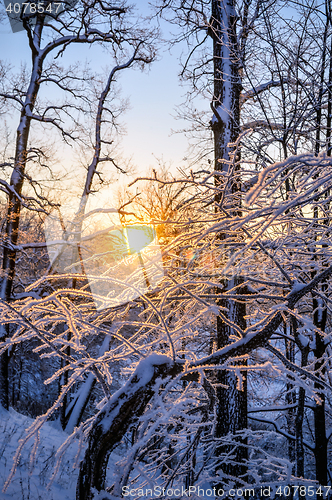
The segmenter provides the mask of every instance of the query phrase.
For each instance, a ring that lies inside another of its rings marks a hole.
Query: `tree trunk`
[[[296,415],[295,420],[295,431],[296,439],[295,443],[296,447],[296,473],[297,477],[304,478],[304,453],[303,430],[303,426],[305,403],[305,390],[303,387],[299,387],[298,400]],[[309,349],[310,348],[306,347],[301,349],[301,367],[306,367],[308,361]]]
[[[73,401],[72,407],[68,409],[68,405],[67,408],[66,421],[65,428],[66,432],[71,433],[73,432],[75,427],[78,426],[82,418],[85,409],[88,403],[96,382],[95,374],[89,373],[88,377],[79,389],[74,403]],[[102,357],[109,348],[110,338],[107,334],[102,345],[99,350],[99,357]]]
[[[105,484],[107,464],[110,454],[120,442],[131,424],[141,416],[155,393],[153,389],[157,379],[164,379],[169,376],[173,376],[179,371],[179,367],[174,364],[174,371],[170,363],[170,359],[165,356],[153,355],[155,365],[148,358],[140,363],[138,369],[124,387],[113,396],[105,409],[100,412],[89,434],[88,444],[83,461],[81,463],[76,492],[76,500],[92,500],[93,495],[92,491],[93,487],[99,491],[105,490]]]
[[[14,167],[10,182],[11,189],[8,195],[8,203],[6,224],[5,231],[5,242],[3,254],[3,278],[0,291],[0,297],[4,300],[9,302],[11,299],[16,263],[16,257],[17,251],[15,248],[18,241],[20,214],[22,205],[21,198],[27,159],[27,148],[28,144],[31,120],[30,116],[33,111],[39,88],[39,80],[42,70],[43,58],[38,51],[40,44],[41,37],[44,21],[43,17],[38,17],[33,38],[34,47],[32,51],[33,55],[33,61],[30,82],[27,91],[24,106],[22,106],[20,122],[17,131],[15,158]],[[2,380],[1,401],[2,405],[8,409],[8,366],[9,358],[8,353],[1,356],[1,364],[0,371]],[[0,341],[4,340],[8,333],[6,326],[2,331]]]
[[[317,383],[315,383],[315,387],[321,400],[321,404],[315,403],[314,414],[315,442],[316,479],[320,485],[327,485],[327,442],[326,433],[325,410],[325,394],[319,390],[321,390],[321,386]],[[327,316],[327,310],[322,301],[314,298],[313,300],[314,314],[314,324],[324,332],[325,331]],[[314,353],[316,358],[315,369],[317,375],[323,376],[325,371],[323,367],[324,362],[322,358],[325,352],[326,346],[320,334],[316,332],[316,346]]]
[[[230,154],[233,148],[228,145],[235,142],[238,138],[240,129],[239,119],[240,115],[239,101],[241,89],[241,81],[239,73],[239,53],[236,32],[236,19],[235,4],[233,0],[222,2],[218,0],[213,0],[210,30],[213,43],[214,81],[214,95],[211,107],[214,113],[211,124],[214,137],[215,171],[227,171],[230,166],[217,160],[230,160]],[[236,376],[229,371],[224,371],[217,374],[218,383],[228,386],[228,389],[218,386],[217,390],[218,406],[216,432],[216,438],[223,438],[230,434],[235,434],[247,427],[247,386],[245,376],[242,391],[238,390],[238,381]],[[245,446],[235,445],[234,460],[230,461],[222,467],[224,473],[237,477],[246,473],[243,463],[247,456],[247,450]],[[245,303],[229,300],[220,300],[217,304],[228,309],[227,318],[245,330]],[[228,191],[219,191],[215,197],[216,212],[218,213],[224,196],[232,197],[232,214],[240,214],[240,199],[235,198],[240,191],[240,184],[238,178],[233,178]],[[217,317],[217,348],[220,349],[231,342],[230,338],[234,333],[233,329]],[[242,282],[236,275],[231,281],[224,281],[224,290],[230,289],[238,285]],[[218,447],[217,452],[218,456],[227,451],[231,445]],[[216,186],[220,186],[220,177],[216,174],[215,181]],[[219,237],[219,244],[224,245],[222,233]]]
[[[1,356],[0,363],[0,403],[3,408],[7,410],[9,409],[9,382],[8,378],[9,364],[9,357],[8,350],[5,350]],[[5,334],[1,340],[6,336]],[[1,329],[4,329],[3,325]]]
[[[315,387],[321,400],[321,404],[315,403],[314,413],[315,445],[316,479],[320,485],[327,485],[327,444],[326,433],[325,410],[325,394],[320,392],[321,386],[315,382]],[[323,91],[326,62],[327,42],[328,30],[330,22],[330,16],[328,2],[325,2],[326,16],[325,27],[323,41],[320,80],[320,84],[316,108],[316,126],[315,149],[315,155],[317,156],[321,148],[320,137],[322,125]],[[321,298],[317,299],[314,295],[313,299],[314,321],[314,325],[324,333],[327,319],[327,310]],[[315,347],[314,352],[316,359],[315,366],[315,370],[318,376],[323,377],[325,371],[322,358],[325,352],[326,346],[320,334],[315,331]],[[330,118],[328,115],[327,120],[327,145],[330,141]],[[314,219],[319,225],[319,210],[317,206],[314,207]],[[323,291],[327,292],[327,286],[324,282],[322,286]],[[318,251],[316,246],[314,256],[314,260],[318,260],[316,253]],[[330,92],[329,81],[328,88],[329,93],[328,97],[330,101]],[[330,113],[330,104],[328,104],[328,113]]]
[[[287,429],[288,433],[293,436],[296,432],[295,428],[296,426],[295,422],[296,418],[296,410],[294,406],[296,403],[296,394],[293,382],[288,382],[286,386],[286,404],[292,407],[287,409],[286,413]],[[293,464],[293,474],[295,474],[296,452],[296,442],[292,439],[288,439],[288,454],[290,462]],[[290,362],[295,363],[295,354],[294,343],[286,338],[285,343],[286,353],[286,357]],[[287,336],[287,324],[284,324],[284,331]]]

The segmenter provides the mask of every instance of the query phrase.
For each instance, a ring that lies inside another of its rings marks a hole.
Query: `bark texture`
[[[230,168],[229,164],[222,162],[231,160],[232,147],[229,145],[238,139],[240,129],[240,98],[241,86],[239,52],[236,30],[236,14],[234,0],[228,0],[224,1],[212,0],[211,35],[213,39],[214,91],[212,107],[214,114],[212,121],[212,127],[214,138],[215,171],[226,171]],[[230,434],[235,434],[247,427],[247,385],[244,377],[242,390],[238,390],[238,379],[231,371],[224,371],[217,374],[218,383],[229,387],[225,389],[218,385],[217,391],[218,407],[216,431],[216,438],[223,438]],[[247,456],[246,446],[241,446],[241,440],[237,439],[238,443],[233,453],[234,459],[223,466],[223,472],[236,477],[245,473],[244,462]],[[220,189],[215,198],[216,212],[220,210],[220,204],[225,197],[232,197],[232,213],[239,214],[240,210],[240,200],[238,196],[240,189],[240,183],[235,174],[227,192]],[[240,302],[228,300],[220,300],[219,305],[228,309],[227,318],[245,330],[245,304]],[[217,323],[217,350],[229,344],[231,336],[236,332],[218,316]],[[238,286],[242,281],[236,275],[232,280],[223,282],[225,290]],[[233,445],[219,447],[217,451],[218,455],[229,452]],[[220,177],[216,174],[215,181],[216,186],[220,185]],[[219,236],[220,245],[223,245],[224,234]]]
[[[118,445],[132,423],[142,415],[155,392],[154,387],[157,379],[165,379],[167,376],[174,375],[182,369],[179,365],[170,366],[169,360],[165,363],[154,365],[148,376],[142,373],[142,365],[140,375],[136,372],[124,387],[117,393],[113,397],[105,410],[101,411],[97,417],[89,436],[88,444],[84,458],[81,464],[76,493],[76,500],[92,500],[93,496],[93,487],[99,491],[105,490],[105,482],[107,465],[109,457],[114,448]],[[144,383],[141,382],[144,377]],[[159,358],[167,358],[163,356]]]
[[[33,110],[35,105],[40,85],[39,80],[42,72],[43,60],[39,52],[40,42],[44,21],[44,17],[39,17],[34,31],[32,57],[32,69],[31,76],[24,104],[21,111],[20,123],[17,129],[15,158],[13,171],[10,182],[11,189],[8,194],[8,200],[6,224],[5,229],[5,242],[3,254],[3,278],[0,293],[1,298],[9,302],[11,299],[14,279],[15,275],[16,259],[17,252],[16,247],[18,241],[20,216],[22,205],[21,197],[27,160],[27,153],[29,136]],[[1,375],[0,398],[0,402],[4,408],[8,409],[9,404],[8,385],[8,368],[9,358],[8,353],[4,353],[1,357],[0,361],[1,365],[0,369]],[[6,326],[2,331],[0,340],[4,340],[8,334]]]

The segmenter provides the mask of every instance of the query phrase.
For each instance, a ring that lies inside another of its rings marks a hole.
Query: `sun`
[[[125,232],[128,244],[128,249],[130,254],[139,253],[154,241],[156,237],[156,232],[152,225],[144,224],[135,224],[123,227]]]

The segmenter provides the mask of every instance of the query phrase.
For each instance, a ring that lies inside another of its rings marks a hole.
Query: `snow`
[[[215,108],[217,115],[217,117],[215,113],[212,118],[212,124],[216,123],[218,122],[218,118],[220,118],[223,123],[227,123],[229,121],[230,117],[230,113],[228,109],[225,106],[221,105],[220,105]]]
[[[211,305],[209,308],[211,312],[212,313],[218,316],[220,313],[220,309],[219,307],[215,305]]]
[[[308,347],[310,340],[309,342],[309,338],[306,337],[300,333],[299,333],[297,338],[300,343],[302,347],[303,348],[304,348]]]
[[[80,388],[76,396],[74,409],[71,414],[66,427],[66,432],[71,433],[73,432],[75,427],[79,421],[79,416],[91,390],[95,379],[95,375],[93,373],[89,373],[88,378]],[[106,335],[102,345],[99,350],[99,357],[103,356],[109,347],[110,337],[109,335]]]
[[[153,373],[153,366],[159,366],[165,364],[172,364],[172,359],[165,355],[161,355],[156,353],[153,353],[141,361],[137,367],[133,377],[135,376],[139,378],[142,383],[147,383],[150,379]],[[143,382],[148,373],[150,374],[150,378],[145,382]]]
[[[294,284],[292,288],[292,292],[296,292],[302,290],[306,285],[307,284],[300,283],[296,281],[295,283],[294,281]]]
[[[240,99],[242,104],[244,104],[247,100],[252,99],[256,97],[263,92],[271,88],[272,87],[276,87],[281,86],[282,83],[287,83],[287,82],[286,78],[282,80],[271,80],[255,87],[247,91],[242,93]]]
[[[73,500],[75,496],[78,469],[73,469],[73,465],[77,451],[76,443],[69,448],[64,455],[59,471],[50,489],[46,489],[56,464],[56,452],[68,437],[66,433],[56,428],[57,422],[51,422],[44,425],[40,431],[40,439],[33,468],[30,464],[30,455],[36,442],[32,438],[23,449],[22,455],[17,466],[16,472],[6,492],[0,491],[0,500],[41,500],[47,498],[47,500]],[[33,419],[22,415],[11,409],[7,411],[0,407],[0,485],[4,484],[13,465],[13,457],[17,448],[19,439],[24,438],[24,431],[33,423]]]
[[[140,387],[142,387],[149,383],[154,373],[154,366],[159,366],[165,364],[172,364],[172,359],[165,355],[161,355],[156,353],[153,353],[148,356],[140,361],[135,371],[132,376],[124,387],[115,393],[113,397],[111,398],[111,402],[119,397],[119,395],[126,391],[126,386],[132,382],[135,378],[135,391]]]
[[[128,398],[141,388],[146,386],[151,380],[154,374],[154,366],[159,366],[165,364],[172,364],[172,359],[165,355],[161,355],[156,353],[153,353],[140,361],[135,371],[126,384],[112,396],[107,405],[111,409],[109,413],[105,407],[104,409],[106,412],[105,416],[102,421],[103,429],[105,433],[116,415],[121,409],[121,405],[119,406],[120,400],[125,397]]]

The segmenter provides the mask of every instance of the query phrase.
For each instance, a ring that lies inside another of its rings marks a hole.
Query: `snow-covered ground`
[[[30,464],[30,455],[34,445],[34,439],[30,439],[24,448],[14,476],[6,492],[1,491],[13,466],[13,458],[18,445],[18,441],[25,436],[25,430],[33,423],[32,419],[16,412],[12,409],[8,412],[0,407],[0,500],[5,500],[9,499],[18,500],[74,500],[78,470],[73,467],[77,450],[76,441],[68,448],[62,460],[58,473],[48,490],[47,486],[53,473],[56,460],[55,454],[63,442],[67,439],[68,435],[57,428],[57,422],[46,423],[40,430],[40,440],[36,456],[34,468]]]

